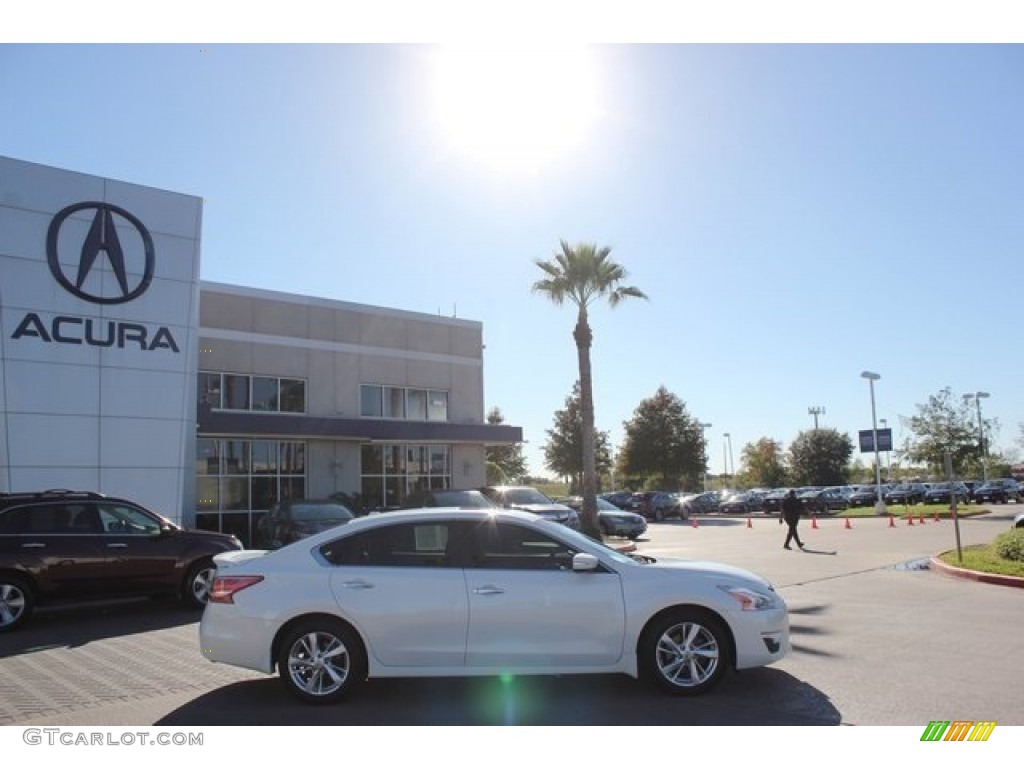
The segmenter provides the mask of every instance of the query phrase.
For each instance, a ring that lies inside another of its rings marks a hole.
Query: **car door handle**
[[[30,543],[25,543],[20,546],[24,549],[43,548],[47,547],[45,543],[37,542],[32,542]]]
[[[108,543],[106,546],[111,549],[123,549],[127,548],[128,544],[121,542],[115,542],[111,543]]]
[[[341,587],[347,589],[372,589],[374,585],[363,580],[356,580],[352,581],[341,582]]]
[[[484,585],[473,589],[473,594],[484,595],[504,594],[505,590],[493,585]]]

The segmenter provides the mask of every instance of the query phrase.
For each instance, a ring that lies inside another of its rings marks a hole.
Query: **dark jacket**
[[[783,499],[782,506],[782,517],[790,524],[796,523],[799,519],[803,510],[800,500],[796,497],[795,493],[790,493]]]

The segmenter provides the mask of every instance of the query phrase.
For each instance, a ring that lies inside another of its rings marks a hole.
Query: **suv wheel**
[[[19,577],[0,575],[0,632],[10,631],[15,629],[27,621],[32,612],[34,605],[34,599],[31,589],[25,581]]]

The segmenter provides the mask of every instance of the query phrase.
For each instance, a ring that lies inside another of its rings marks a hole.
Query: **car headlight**
[[[729,585],[719,585],[719,588],[736,601],[744,611],[770,610],[779,607],[780,601],[776,594],[756,591],[746,587],[740,587]]]

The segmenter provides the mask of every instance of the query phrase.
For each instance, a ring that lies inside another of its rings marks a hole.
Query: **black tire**
[[[32,590],[27,581],[15,576],[0,575],[0,632],[12,631],[20,627],[28,620],[35,606],[35,598]]]
[[[216,569],[211,558],[205,558],[192,564],[188,570],[183,584],[181,596],[185,606],[196,609],[203,609],[208,601],[210,588]]]
[[[317,617],[303,621],[288,633],[281,644],[277,662],[280,678],[289,692],[303,702],[314,704],[329,704],[340,700],[365,679],[367,672],[366,654],[358,635],[345,623],[329,617]]]
[[[709,691],[721,681],[729,664],[730,656],[729,634],[720,620],[708,612],[697,609],[678,609],[667,613],[654,620],[646,629],[639,644],[639,668],[646,678],[664,691],[677,695],[698,695]]]

